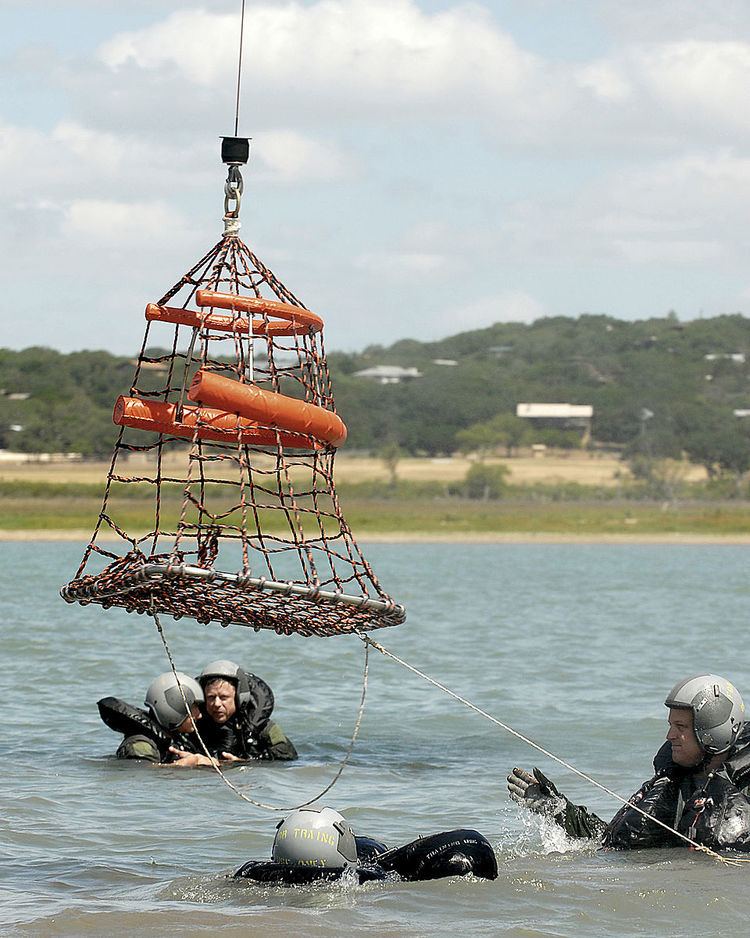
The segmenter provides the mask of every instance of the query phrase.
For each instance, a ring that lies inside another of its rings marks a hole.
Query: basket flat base
[[[73,580],[60,591],[66,602],[97,603],[105,607],[118,606],[129,612],[170,614],[177,619],[186,616],[205,624],[215,621],[224,626],[234,624],[250,627],[257,631],[267,629],[283,635],[297,634],[322,637],[363,632],[399,624],[406,618],[403,607],[392,602],[323,591],[303,583],[282,583],[167,562],[160,558],[147,559],[141,555],[129,555],[110,564],[100,574],[83,576]]]

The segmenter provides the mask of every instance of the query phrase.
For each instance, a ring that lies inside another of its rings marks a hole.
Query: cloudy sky
[[[743,0],[597,0],[247,0],[240,133],[254,138],[242,209],[242,236],[278,277],[326,321],[327,347],[352,350],[407,337],[430,339],[497,322],[599,311],[630,320],[676,311],[681,319],[750,310],[749,216],[750,212],[750,4]],[[144,304],[157,298],[220,237],[225,171],[219,159],[218,136],[233,133],[240,1],[142,0],[0,0],[0,254],[3,272],[0,345],[17,349],[39,343],[67,351],[90,347],[131,354],[141,342]]]

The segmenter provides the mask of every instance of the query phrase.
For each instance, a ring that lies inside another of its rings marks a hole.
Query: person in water
[[[159,676],[150,684],[145,697],[145,711],[111,696],[100,699],[97,704],[102,721],[116,732],[123,733],[124,739],[116,751],[117,758],[140,760],[156,763],[181,763],[176,753],[197,752],[200,746],[194,730],[201,718],[200,706],[204,701],[203,689],[195,679],[183,673],[169,671]]]
[[[712,674],[704,674],[680,680],[672,689],[664,702],[669,711],[667,738],[654,759],[654,776],[644,783],[608,824],[582,806],[573,804],[537,769],[531,773],[516,767],[507,778],[510,797],[525,807],[550,818],[574,838],[596,838],[604,847],[631,849],[687,845],[672,831],[677,831],[699,844],[712,849],[750,850],[750,724],[744,723],[744,702],[735,687],[725,678]],[[660,820],[672,830],[666,830],[650,818]]]
[[[227,762],[242,762],[251,760],[290,761],[298,757],[296,749],[278,724],[270,719],[275,704],[273,692],[264,680],[229,660],[217,660],[208,664],[197,678],[204,696],[199,733],[211,756],[207,757],[201,748],[190,747],[182,751],[177,745],[172,747],[173,758],[180,765],[187,767],[211,764],[211,759]]]
[[[359,882],[384,879],[390,874],[404,880],[429,880],[451,876],[472,874],[479,878],[496,879],[498,874],[497,861],[491,845],[483,835],[472,829],[458,829],[422,838],[400,847],[388,849],[385,844],[370,838],[355,835],[343,816],[333,809],[308,807],[296,810],[278,825],[270,860],[249,860],[234,872],[233,878],[267,884],[300,885],[316,881],[334,881],[344,876],[354,877]]]

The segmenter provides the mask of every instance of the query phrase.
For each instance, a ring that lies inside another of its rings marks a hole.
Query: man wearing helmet
[[[184,673],[170,671],[161,675],[150,684],[145,697],[146,711],[113,697],[105,697],[98,701],[98,708],[103,722],[112,729],[123,734],[124,738],[116,753],[118,758],[142,760],[157,763],[182,763],[178,753],[198,752],[198,741],[194,733],[196,723],[201,717],[200,705],[204,700],[203,690],[196,680]]]
[[[406,845],[389,850],[385,845],[368,837],[356,836],[342,814],[330,808],[305,807],[296,810],[277,825],[271,860],[249,860],[235,872],[234,877],[264,884],[299,885],[319,880],[330,881],[348,875],[360,882],[385,879],[388,874],[406,880],[429,880],[451,876],[472,874],[481,878],[495,879],[498,873],[496,857],[491,845],[483,835],[473,829],[459,829],[423,837]]]
[[[555,821],[569,836],[601,839],[603,846],[626,849],[685,845],[685,841],[650,819],[656,819],[691,840],[713,849],[750,850],[750,724],[744,724],[744,703],[736,688],[726,679],[714,674],[702,674],[679,681],[668,694],[665,703],[669,710],[667,738],[654,759],[655,775],[643,785],[607,824],[583,806],[573,804],[536,768],[533,774],[515,767],[508,777],[509,796],[516,802]]]
[[[297,759],[297,751],[279,725],[270,719],[275,703],[273,693],[269,685],[259,677],[246,671],[234,662],[223,659],[209,663],[197,678],[204,696],[200,729],[200,735],[212,758],[224,761],[245,761],[254,759],[287,761]],[[182,766],[210,765],[210,759],[201,751],[176,749],[173,754]]]

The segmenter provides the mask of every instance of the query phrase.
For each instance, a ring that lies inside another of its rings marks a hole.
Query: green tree
[[[505,448],[507,457],[511,457],[514,451],[524,440],[528,433],[528,428],[522,419],[507,413],[501,413],[496,415],[488,421],[478,422],[456,434],[456,442],[461,452],[477,452],[481,457],[494,452],[501,447]]]
[[[507,490],[507,478],[509,471],[505,465],[491,465],[484,463],[476,463],[467,470],[464,482],[464,493],[468,498],[486,501],[499,499],[503,497]]]
[[[396,487],[398,480],[397,472],[398,464],[402,455],[401,447],[392,439],[382,447],[379,452],[379,456],[389,474],[389,484],[392,488]]]

